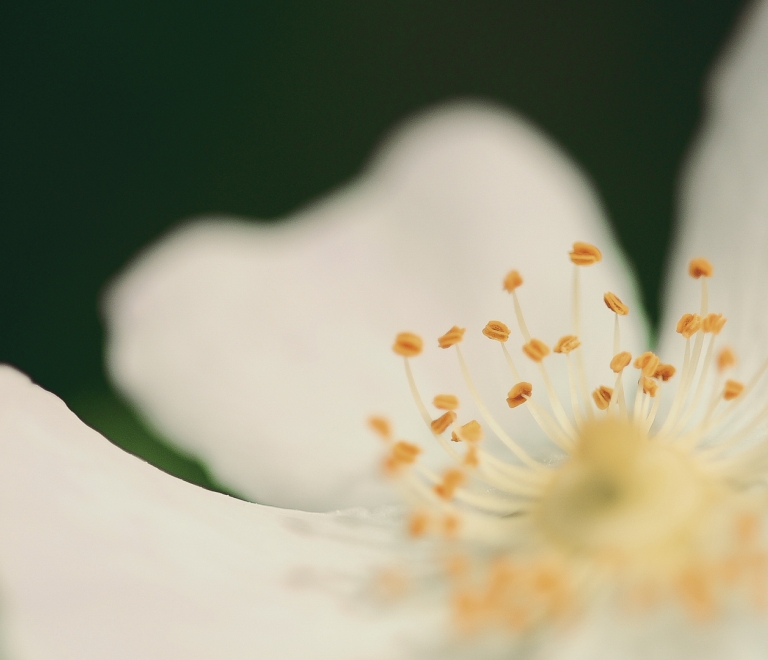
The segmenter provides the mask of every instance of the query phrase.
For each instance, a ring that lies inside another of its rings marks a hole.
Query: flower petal
[[[366,591],[376,568],[396,559],[397,534],[390,522],[363,515],[305,514],[250,504],[192,486],[167,475],[121,451],[79,421],[56,397],[42,390],[5,365],[0,370],[0,590],[4,628],[13,657],[46,660],[265,658],[388,658],[404,656],[416,639],[423,644],[433,612],[421,614],[410,609],[380,609]]]
[[[604,291],[615,291],[633,310],[625,327],[626,347],[633,351],[643,338],[644,318],[625,264],[585,178],[549,140],[513,114],[477,105],[459,105],[429,113],[410,122],[391,140],[362,179],[278,227],[211,219],[180,229],[141,257],[113,287],[105,305],[109,329],[108,363],[115,382],[163,434],[207,461],[219,479],[259,502],[315,510],[388,501],[389,490],[375,482],[381,449],[364,431],[364,419],[371,413],[393,414],[399,435],[424,438],[424,429],[409,396],[399,362],[388,350],[396,333],[407,329],[424,335],[429,349],[418,366],[418,378],[427,398],[448,390],[464,396],[454,359],[442,353],[434,366],[434,340],[454,324],[470,328],[466,350],[481,367],[501,360],[480,332],[488,320],[500,318],[515,326],[509,296],[500,289],[507,270],[517,267],[527,280],[521,294],[531,332],[550,344],[571,331],[571,268],[567,255],[574,241],[596,242],[605,252],[605,264],[584,270],[584,328],[590,372],[597,379],[608,378],[613,319],[601,301]],[[506,371],[489,376],[500,408],[511,385]],[[541,435],[527,419],[519,422],[521,435],[538,441]],[[510,344],[517,356],[523,342],[516,330]],[[568,391],[564,368],[557,383]]]
[[[768,357],[768,307],[763,308],[768,267],[766,252],[768,248],[768,2],[758,2],[745,16],[729,47],[714,70],[707,99],[706,120],[692,152],[682,180],[681,211],[679,234],[671,262],[672,274],[667,294],[664,346],[674,347],[674,323],[683,312],[696,311],[697,284],[686,277],[688,259],[705,255],[714,265],[714,276],[710,283],[711,310],[724,313],[729,320],[722,334],[742,357],[748,357],[753,372],[756,361]]]

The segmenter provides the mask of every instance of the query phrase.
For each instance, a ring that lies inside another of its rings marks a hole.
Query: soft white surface
[[[669,353],[679,352],[682,342],[674,341],[674,324],[682,313],[695,311],[699,284],[688,278],[679,277],[691,256],[707,256],[716,268],[709,287],[716,306],[711,310],[725,313],[729,320],[723,332],[724,340],[732,344],[742,361],[741,375],[747,378],[768,355],[768,306],[764,305],[768,278],[768,2],[758,2],[743,18],[740,28],[713,74],[708,93],[704,128],[693,149],[682,180],[681,217],[678,240],[673,253],[667,311],[662,346]]]
[[[242,502],[181,482],[119,450],[77,419],[58,398],[31,384],[27,378],[8,367],[0,366],[0,595],[4,634],[10,660],[195,660],[260,658],[291,659],[387,659],[409,657],[414,638],[421,644],[429,637],[428,618],[438,616],[434,611],[376,609],[364,594],[377,569],[397,560],[397,526],[365,516],[339,516],[285,511]]]
[[[465,349],[481,390],[510,431],[540,454],[549,451],[525,410],[510,411],[503,402],[512,383],[497,346],[479,333],[489,319],[503,319],[514,331],[510,346],[538,398],[544,390],[520,349],[523,342],[514,322],[510,297],[500,289],[502,278],[511,267],[519,269],[527,281],[520,293],[532,334],[550,344],[571,331],[571,264],[566,255],[575,240],[594,242],[604,251],[604,263],[584,270],[584,337],[591,388],[611,382],[613,316],[601,302],[604,291],[615,291],[633,310],[624,327],[624,346],[635,352],[644,347],[644,322],[633,284],[586,179],[550,141],[513,114],[477,105],[458,105],[431,112],[408,123],[387,144],[367,172],[355,183],[275,227],[235,220],[207,219],[181,228],[142,255],[112,287],[105,305],[109,333],[108,364],[114,381],[163,435],[205,460],[219,479],[258,502],[314,510],[389,502],[393,492],[376,475],[382,449],[363,424],[371,412],[391,415],[400,435],[431,444],[409,396],[400,361],[389,350],[396,332],[409,329],[424,335],[428,351],[414,366],[426,400],[445,390],[470,400],[459,380],[454,355],[437,350],[435,339],[455,323],[468,328]],[[549,358],[562,394],[568,385],[562,356]],[[476,415],[470,407],[463,408],[464,422]]]

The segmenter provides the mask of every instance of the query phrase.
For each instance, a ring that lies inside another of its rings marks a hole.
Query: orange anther
[[[510,408],[514,408],[525,403],[532,394],[532,384],[527,382],[519,382],[511,388],[508,394],[507,401]]]
[[[580,340],[575,335],[567,335],[560,338],[553,349],[555,353],[566,354],[570,353],[581,345]]]
[[[630,363],[632,359],[631,352],[624,351],[615,355],[612,359],[610,365],[611,370],[615,373],[621,373]]]
[[[390,422],[385,418],[377,416],[371,416],[368,420],[368,424],[371,429],[381,437],[384,439],[390,439],[392,434]]]
[[[642,389],[644,393],[648,394],[652,397],[656,396],[658,389],[658,382],[649,377],[644,376],[641,380]]]
[[[573,249],[569,254],[571,261],[578,266],[589,266],[601,261],[602,255],[599,249],[595,246],[591,244],[583,242],[577,242],[573,244]]]
[[[732,380],[728,380],[725,384],[723,394],[723,398],[727,401],[733,400],[738,397],[742,393],[744,389],[744,385],[738,381]]]
[[[702,322],[701,317],[696,314],[687,313],[682,315],[676,326],[676,332],[677,332],[687,339],[697,332],[701,328]]]
[[[610,292],[604,293],[604,302],[609,309],[619,315],[627,315],[629,311],[628,306],[623,303],[616,295]]]
[[[481,425],[475,420],[471,420],[471,421],[461,426],[458,430],[453,432],[452,435],[451,440],[455,442],[459,442],[463,440],[472,443],[479,442],[483,436],[483,431]]]
[[[419,537],[424,535],[427,529],[429,522],[429,518],[426,513],[418,512],[411,515],[408,522],[408,531],[411,536],[415,537]]]
[[[653,375],[654,378],[660,379],[665,382],[670,380],[676,373],[676,369],[673,365],[669,364],[659,364]]]
[[[392,456],[398,463],[405,464],[410,464],[414,463],[421,450],[417,445],[403,441],[397,441],[392,448]]]
[[[641,370],[644,376],[649,377],[653,377],[660,363],[659,358],[652,352],[645,352],[636,359],[634,363],[634,367]]]
[[[453,496],[457,488],[464,482],[466,478],[463,472],[457,469],[449,469],[444,473],[442,482],[435,485],[433,489],[436,494],[443,499],[450,500]]]
[[[397,354],[406,357],[413,357],[418,355],[422,352],[423,344],[422,338],[413,333],[407,332],[403,332],[398,334],[392,347],[393,351]]]
[[[465,329],[453,326],[450,330],[440,337],[438,339],[438,344],[440,348],[447,348],[459,343],[462,341]]]
[[[507,292],[512,293],[516,288],[520,287],[523,283],[523,278],[517,270],[511,270],[505,277],[503,283],[503,287]]]
[[[689,267],[688,271],[690,276],[697,279],[703,276],[706,277],[711,277],[713,273],[713,266],[706,258],[694,258],[689,263]]]
[[[541,362],[550,352],[550,350],[546,344],[540,340],[536,339],[532,339],[521,348],[529,358],[536,362]]]
[[[736,364],[736,356],[734,352],[728,347],[724,347],[720,352],[717,359],[717,365],[719,370],[722,371]]]
[[[431,427],[432,431],[435,435],[439,435],[446,431],[455,421],[457,417],[456,413],[452,411],[448,411],[436,419],[431,422]]]
[[[510,329],[503,323],[499,321],[489,321],[486,325],[482,332],[486,337],[503,343],[508,340],[510,333]]]
[[[450,411],[458,409],[459,405],[459,401],[456,396],[449,394],[439,394],[434,397],[433,404],[438,409]]]
[[[715,335],[719,334],[727,321],[727,320],[722,314],[714,313],[710,313],[703,319],[702,326],[704,332],[710,332]]]
[[[601,410],[606,410],[609,406],[613,392],[612,388],[605,386],[600,386],[593,391],[592,397],[597,407]]]

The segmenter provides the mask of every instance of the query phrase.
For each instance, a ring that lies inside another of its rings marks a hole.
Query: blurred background
[[[0,210],[0,359],[23,370],[44,387],[58,394],[86,421],[121,446],[172,473],[210,488],[220,488],[193,457],[186,457],[146,431],[111,390],[103,373],[99,295],[105,284],[143,247],[186,217],[219,211],[273,222],[356,175],[387,132],[415,111],[455,98],[481,98],[520,111],[556,139],[591,178],[638,273],[650,314],[657,319],[659,285],[674,212],[677,173],[699,122],[705,75],[745,4],[740,0],[523,0],[458,2],[447,0],[370,0],[185,2],[71,0],[67,2],[5,2],[0,10]]]

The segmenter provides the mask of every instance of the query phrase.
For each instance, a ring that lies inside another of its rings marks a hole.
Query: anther
[[[435,435],[439,435],[446,431],[455,421],[457,417],[456,413],[452,411],[448,411],[436,419],[432,421],[430,425],[432,431]]]
[[[575,335],[567,335],[560,338],[555,345],[553,349],[555,353],[563,354],[567,354],[578,348],[581,344],[580,340]]]
[[[420,448],[414,444],[403,441],[399,441],[392,446],[392,456],[398,463],[405,464],[410,464],[414,463],[417,457],[421,452]]]
[[[717,364],[718,368],[721,372],[730,367],[736,365],[736,357],[734,352],[728,347],[724,347],[720,352],[717,359]]]
[[[687,339],[694,335],[701,328],[702,320],[699,315],[687,313],[682,315],[676,326],[676,332],[680,334]]]
[[[433,489],[436,494],[443,499],[450,500],[453,496],[457,488],[465,481],[466,477],[462,471],[455,469],[449,469],[444,473],[442,482],[440,484],[436,484]]]
[[[613,372],[618,374],[622,372],[630,363],[632,359],[631,352],[624,351],[615,355],[612,359],[610,363],[610,367]]]
[[[503,289],[510,293],[511,293],[523,284],[523,278],[517,270],[511,270],[505,277],[503,284]]]
[[[673,365],[669,364],[659,364],[655,371],[653,375],[654,378],[660,379],[665,382],[670,380],[676,373],[676,369]]]
[[[616,295],[610,292],[604,293],[604,302],[609,309],[619,315],[624,316],[628,314],[629,310],[628,306],[623,303]]]
[[[602,260],[602,255],[599,249],[595,246],[591,244],[583,242],[577,242],[573,244],[573,249],[569,254],[571,261],[578,266],[588,266],[597,263]]]
[[[510,389],[507,399],[507,403],[510,408],[514,408],[525,403],[532,394],[532,384],[527,382],[519,382]]]
[[[727,320],[722,314],[714,313],[710,313],[703,319],[702,326],[704,332],[711,333],[715,335],[719,334],[727,321]]]
[[[457,432],[452,432],[451,439],[452,441],[457,442],[464,440],[470,443],[475,443],[481,440],[483,436],[483,431],[481,425],[475,420],[471,420],[471,421],[461,426]]]
[[[728,380],[725,384],[723,393],[723,397],[727,402],[736,398],[742,393],[744,389],[744,385],[738,381],[732,380]]]
[[[465,329],[453,326],[450,330],[440,337],[438,339],[438,344],[440,348],[448,348],[461,342],[465,333]]]
[[[659,358],[652,352],[645,352],[636,359],[634,363],[634,367],[641,370],[644,377],[653,377],[660,364]]]
[[[411,536],[415,537],[419,537],[424,535],[427,529],[429,522],[429,518],[427,514],[420,512],[418,512],[411,515],[408,524],[408,531]]]
[[[713,271],[713,266],[706,258],[694,258],[689,263],[689,275],[694,278],[698,279],[703,276],[706,277],[712,277]]]
[[[656,381],[649,377],[644,376],[641,380],[642,389],[644,393],[648,394],[652,397],[656,396],[658,389],[658,384]]]
[[[447,537],[454,537],[458,532],[460,524],[460,519],[457,515],[448,514],[443,518],[442,523],[442,528],[443,534]]]
[[[398,334],[392,347],[393,351],[397,354],[406,357],[413,357],[417,356],[422,352],[423,344],[422,338],[413,333],[407,332],[403,332]]]
[[[376,416],[371,416],[368,420],[368,424],[371,429],[381,437],[386,440],[391,438],[392,435],[391,426],[388,420],[382,417]]]
[[[535,362],[541,362],[550,352],[550,350],[546,344],[540,340],[534,338],[524,345],[523,345],[522,349],[529,358]]]
[[[609,406],[613,393],[613,389],[606,386],[601,386],[593,390],[592,397],[599,410],[606,410]]]
[[[489,338],[503,343],[507,341],[510,334],[510,328],[501,322],[492,320],[488,322],[482,331],[485,336]]]
[[[459,401],[456,396],[448,394],[439,394],[434,397],[433,404],[437,409],[451,411],[458,409],[459,405]]]

